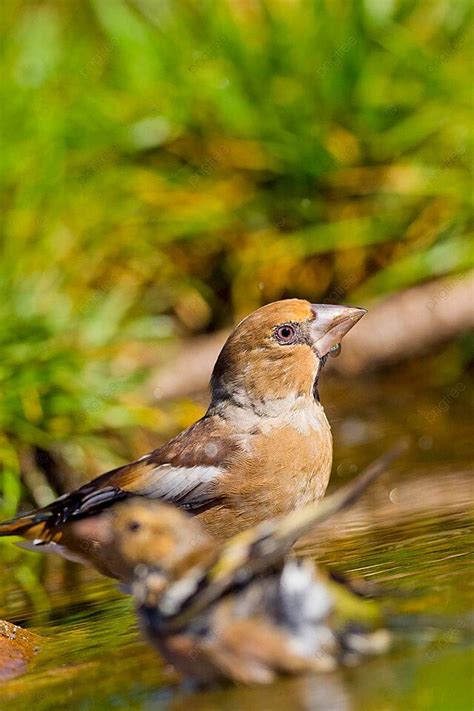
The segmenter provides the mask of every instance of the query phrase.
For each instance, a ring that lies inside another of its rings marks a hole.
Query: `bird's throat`
[[[312,390],[314,399],[319,403],[320,402],[319,389],[318,390],[320,376],[328,357],[327,355],[319,359],[319,363],[317,372],[314,381]]]

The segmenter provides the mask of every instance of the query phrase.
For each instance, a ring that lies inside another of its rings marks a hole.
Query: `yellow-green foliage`
[[[188,332],[217,326],[269,300],[291,294],[338,302],[356,294],[360,301],[445,273],[462,271],[468,266],[467,219],[469,207],[469,98],[472,76],[469,36],[470,0],[396,0],[392,2],[329,0],[204,1],[96,0],[4,0],[1,22],[4,30],[1,129],[4,140],[1,176],[4,215],[0,275],[0,452],[4,465],[4,509],[13,512],[21,495],[17,477],[22,459],[51,452],[76,469],[86,469],[89,457],[107,466],[120,459],[127,426],[150,422],[150,412],[121,396],[134,383],[136,358],[128,349],[140,339],[161,343],[175,323]],[[120,429],[120,444],[109,436]]]

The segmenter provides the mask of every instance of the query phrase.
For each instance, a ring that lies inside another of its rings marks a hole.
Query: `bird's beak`
[[[342,339],[355,324],[363,317],[367,310],[363,308],[328,304],[312,304],[312,309],[315,316],[310,327],[310,331],[313,342],[313,346],[320,358],[325,356],[335,347],[340,343]]]

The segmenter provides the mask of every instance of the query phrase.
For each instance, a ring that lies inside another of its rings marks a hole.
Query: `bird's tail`
[[[29,538],[37,536],[44,528],[46,522],[51,513],[39,509],[23,514],[21,514],[9,520],[0,523],[0,537],[5,536],[25,536]]]

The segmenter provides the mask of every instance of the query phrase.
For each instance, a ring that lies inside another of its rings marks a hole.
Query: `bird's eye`
[[[128,526],[129,530],[129,531],[134,532],[138,531],[141,527],[140,523],[137,521],[131,521]]]
[[[292,324],[284,324],[275,328],[275,336],[278,341],[283,344],[289,344],[293,343],[296,339],[297,333],[295,326]]]

